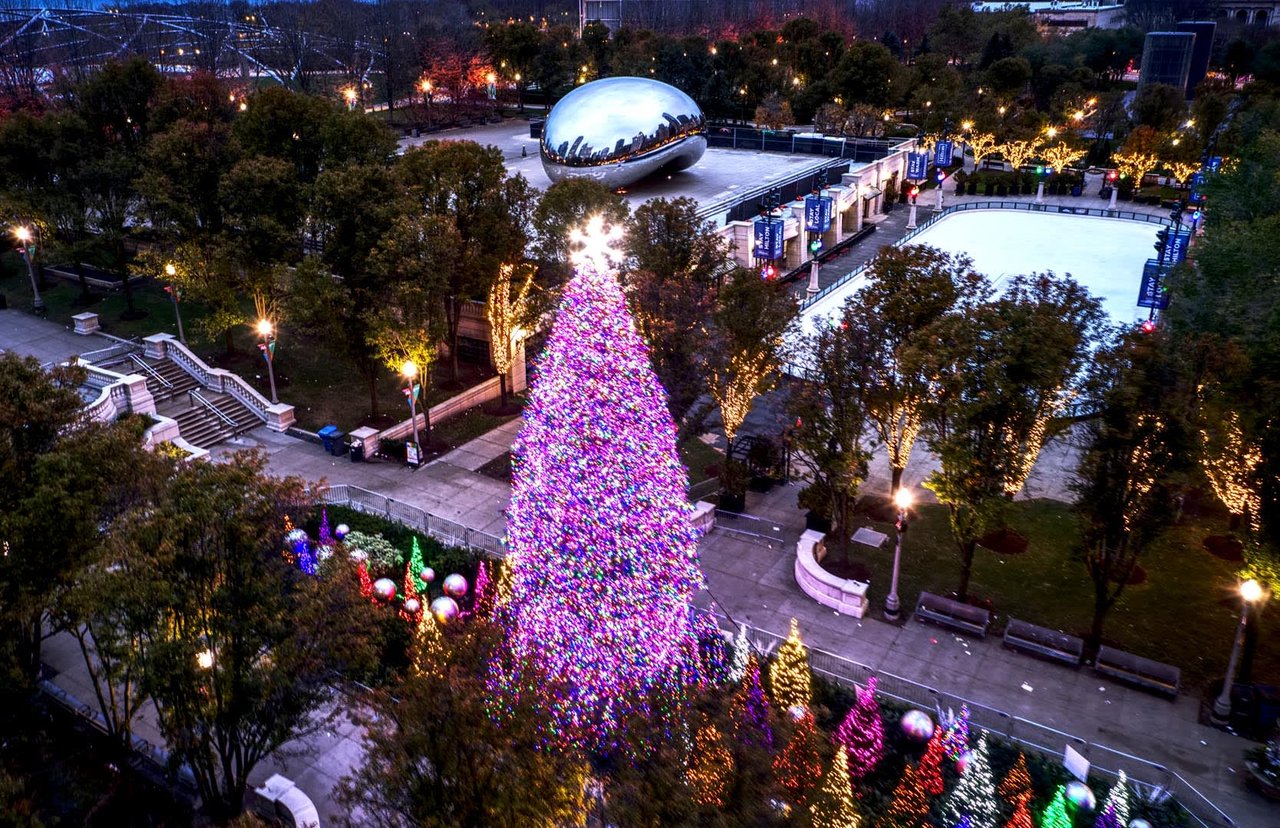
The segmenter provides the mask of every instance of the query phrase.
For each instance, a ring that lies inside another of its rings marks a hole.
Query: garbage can
[[[352,439],[350,445],[350,456],[351,462],[360,462],[364,461],[364,443],[362,439]]]
[[[339,453],[338,447],[340,431],[336,425],[329,424],[318,430],[317,434],[321,438],[325,452],[337,456]]]

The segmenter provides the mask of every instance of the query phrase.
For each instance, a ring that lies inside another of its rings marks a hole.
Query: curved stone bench
[[[813,530],[807,530],[801,536],[797,544],[795,575],[798,584],[805,593],[820,604],[829,607],[842,614],[862,618],[868,610],[867,592],[869,583],[839,578],[823,569],[817,561],[826,552],[823,544],[824,534]]]
[[[255,789],[257,794],[273,805],[276,815],[281,818],[290,818],[295,828],[320,828],[320,820],[317,809],[309,797],[290,780],[276,773],[266,781],[263,786]]]

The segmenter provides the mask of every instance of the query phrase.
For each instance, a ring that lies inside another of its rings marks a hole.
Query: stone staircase
[[[150,360],[131,353],[126,361],[122,363],[121,369],[141,375],[145,378],[147,387],[157,403],[180,397],[189,391],[200,387],[200,383],[196,378],[169,359]]]
[[[230,395],[196,390],[187,397],[190,403],[189,407],[167,413],[179,423],[181,437],[193,446],[208,449],[228,439],[263,424],[262,420],[254,412]]]

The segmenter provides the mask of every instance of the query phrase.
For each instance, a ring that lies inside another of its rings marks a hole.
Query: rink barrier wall
[[[950,215],[961,212],[980,210],[1018,210],[1031,212],[1104,218],[1148,223],[1169,227],[1174,223],[1165,215],[1129,210],[1111,210],[1103,208],[1081,207],[1067,205],[1037,204],[1020,201],[977,201],[949,206],[935,213],[893,244],[897,246],[905,245],[929,227]],[[802,312],[863,274],[875,259],[846,274],[801,303]]]

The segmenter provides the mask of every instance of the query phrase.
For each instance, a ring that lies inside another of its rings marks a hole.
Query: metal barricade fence
[[[1151,797],[1171,796],[1194,823],[1205,828],[1224,828],[1235,825],[1234,821],[1184,778],[1164,766],[1142,758],[938,689],[870,667],[827,651],[809,647],[809,665],[813,673],[845,686],[864,685],[872,674],[877,678],[877,694],[902,704],[925,709],[958,712],[962,705],[969,707],[970,725],[1050,758],[1060,758],[1066,745],[1070,745],[1090,761],[1092,771],[1109,778],[1116,778],[1122,769],[1140,795]],[[772,654],[785,640],[784,636],[742,624],[755,651],[764,655]],[[708,616],[727,634],[737,626],[726,614],[710,609],[697,609]],[[721,619],[730,626],[726,631]]]
[[[809,647],[809,662],[812,672],[844,686],[864,685],[870,676],[876,675],[878,694],[902,704],[928,709],[958,712],[962,705],[969,707],[971,725],[1051,758],[1059,757],[1068,743],[1090,761],[1092,771],[1113,778],[1123,769],[1141,795],[1169,794],[1195,823],[1206,828],[1228,828],[1236,823],[1182,776],[1161,765],[1133,755],[953,694],[883,671],[824,650]],[[321,497],[326,504],[343,505],[363,513],[377,515],[423,532],[444,543],[475,549],[497,557],[505,557],[506,551],[504,539],[432,514],[416,506],[353,485],[337,484],[327,487]],[[772,654],[786,640],[784,636],[743,624],[754,650],[764,655]],[[708,615],[722,631],[731,632],[738,626],[727,614],[711,609],[695,609]]]

